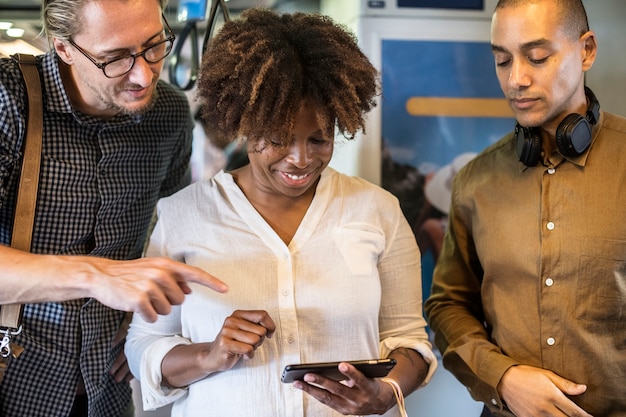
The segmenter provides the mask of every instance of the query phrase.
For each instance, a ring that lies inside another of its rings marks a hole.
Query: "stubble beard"
[[[159,80],[154,80],[154,87],[149,102],[144,106],[140,108],[129,108],[119,104],[115,100],[115,98],[107,94],[102,90],[98,88],[90,82],[86,82],[89,88],[96,93],[101,102],[104,103],[107,108],[114,111],[119,115],[132,117],[144,114],[151,110],[154,106],[158,95],[156,84]],[[122,88],[115,88],[116,93],[124,89]],[[128,85],[124,86],[128,88]]]

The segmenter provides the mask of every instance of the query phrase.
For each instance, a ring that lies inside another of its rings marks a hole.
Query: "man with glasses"
[[[14,59],[0,59],[0,293],[0,304],[25,303],[22,332],[12,340],[25,349],[19,357],[10,359],[0,387],[0,416],[73,416],[110,417],[132,415],[130,377],[123,352],[127,312],[137,312],[149,320],[168,313],[172,304],[182,303],[191,281],[225,292],[225,284],[198,269],[165,259],[140,259],[156,201],[188,184],[193,123],[186,96],[158,78],[165,58],[171,51],[174,36],[163,16],[164,0],[45,0],[42,9],[45,32],[52,50],[37,58],[43,93],[44,118],[42,160],[31,254],[10,248],[27,118],[27,99],[22,75]]]

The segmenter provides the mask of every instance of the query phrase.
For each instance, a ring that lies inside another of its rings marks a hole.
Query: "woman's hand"
[[[351,364],[343,362],[339,364],[339,371],[347,377],[346,381],[338,382],[317,374],[306,374],[303,381],[294,381],[293,386],[302,390],[329,407],[345,415],[358,415],[383,414],[396,404],[394,393],[390,385],[377,378],[367,378]]]
[[[339,364],[339,371],[348,378],[341,383],[316,374],[306,374],[303,381],[294,381],[293,386],[306,392],[321,402],[337,411],[347,415],[358,415],[383,414],[397,404],[395,394],[391,385],[379,378],[367,378],[353,366],[344,362]],[[390,353],[389,357],[395,359],[397,364],[389,373],[389,377],[395,380],[405,396],[410,394],[422,384],[428,374],[429,366],[424,359],[417,351],[407,348],[399,348]]]
[[[212,373],[226,371],[232,368],[241,358],[250,359],[254,357],[255,350],[262,345],[266,337],[271,337],[276,329],[275,323],[266,311],[260,310],[237,310],[225,319],[223,326],[213,342],[175,346],[164,358],[161,365],[163,382],[163,386],[176,387],[183,387],[204,378]]]
[[[226,318],[221,330],[214,341],[210,344],[206,357],[203,361],[206,365],[205,367],[210,373],[227,370],[233,367],[242,357],[246,359],[253,359],[255,350],[264,342],[266,337],[271,338],[276,328],[275,324],[267,312],[262,310],[237,310],[230,316]]]

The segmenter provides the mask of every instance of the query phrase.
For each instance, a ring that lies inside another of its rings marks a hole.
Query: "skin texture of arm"
[[[21,303],[32,303],[50,301],[63,301],[85,297],[91,297],[112,308],[124,311],[138,313],[148,321],[155,321],[158,314],[168,314],[172,306],[183,302],[185,294],[190,293],[189,282],[201,284],[220,292],[225,292],[228,288],[223,282],[200,269],[163,258],[146,258],[127,261],[119,261],[87,256],[64,256],[31,254],[0,245],[0,279],[3,285],[0,297],[0,304]]]

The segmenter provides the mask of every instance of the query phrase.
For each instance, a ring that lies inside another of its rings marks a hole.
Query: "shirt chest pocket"
[[[377,266],[379,256],[383,251],[385,243],[385,238],[383,233],[368,224],[356,223],[342,226],[336,229],[333,235],[333,240],[350,272],[354,275],[371,275]]]
[[[578,278],[578,289],[577,318],[581,320],[600,322],[614,322],[622,325],[626,324],[626,241],[586,238],[582,242],[583,246],[582,250],[583,255],[580,259],[580,272]]]

